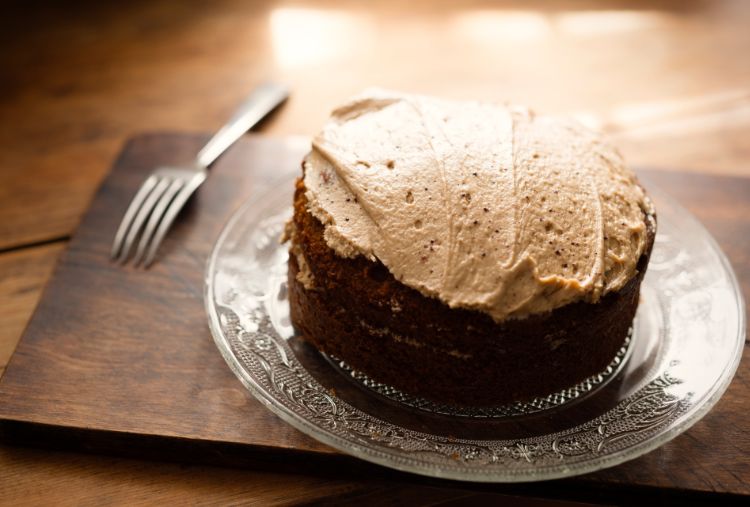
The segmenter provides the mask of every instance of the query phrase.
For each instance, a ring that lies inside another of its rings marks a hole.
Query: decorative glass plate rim
[[[232,215],[224,226],[216,241],[206,264],[204,292],[204,302],[210,329],[216,345],[230,368],[249,392],[278,417],[298,430],[335,449],[358,458],[393,469],[433,477],[478,482],[526,482],[555,479],[588,473],[620,464],[650,452],[673,439],[687,430],[713,408],[731,383],[740,362],[745,341],[746,324],[745,305],[738,281],[729,261],[713,237],[693,215],[652,183],[648,191],[655,200],[665,202],[686,221],[703,235],[705,246],[715,254],[732,288],[738,318],[735,345],[730,361],[726,364],[725,373],[706,393],[701,404],[688,407],[679,417],[680,421],[664,431],[627,448],[580,463],[552,466],[546,465],[533,475],[528,472],[509,469],[502,473],[495,470],[487,472],[477,467],[468,466],[443,468],[412,458],[397,460],[377,446],[351,442],[327,429],[320,427],[276,402],[274,396],[261,386],[239,362],[232,351],[231,346],[223,332],[213,296],[214,291],[213,278],[220,249],[232,229],[254,205],[267,199],[259,188]],[[290,185],[295,174],[289,173],[275,179],[262,190],[284,189],[283,184]],[[669,373],[668,369],[651,382],[661,379],[668,381]],[[275,343],[282,355],[286,353],[281,347],[289,347]],[[406,430],[416,434],[420,432]]]

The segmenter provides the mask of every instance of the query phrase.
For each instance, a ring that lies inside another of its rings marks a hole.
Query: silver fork
[[[199,152],[192,167],[157,167],[142,184],[129,206],[117,230],[112,247],[111,258],[122,263],[127,262],[136,240],[139,240],[134,258],[135,266],[143,262],[145,268],[151,265],[158,249],[172,223],[191,195],[207,178],[209,166],[228,148],[245,133],[279,105],[285,101],[288,96],[288,89],[284,86],[273,83],[266,83],[256,88],[240,106],[233,116],[211,139]]]

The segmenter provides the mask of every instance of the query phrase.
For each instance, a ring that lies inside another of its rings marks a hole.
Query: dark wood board
[[[66,441],[83,446],[151,456],[161,448],[175,456],[235,465],[260,453],[285,460],[354,462],[286,425],[254,400],[234,377],[216,349],[207,327],[203,303],[203,279],[206,258],[225,221],[252,191],[264,188],[281,171],[297,168],[306,143],[248,135],[221,158],[168,237],[156,264],[147,271],[108,262],[113,233],[133,194],[150,169],[159,164],[188,162],[207,138],[188,134],[145,134],[129,141],[98,193],[58,265],[0,383],[0,418],[6,441],[37,440],[40,445],[54,445]],[[750,400],[746,392],[750,378],[750,365],[746,356],[729,390],[709,414],[686,433],[652,453],[625,464],[587,476],[556,482],[552,489],[638,489],[653,494],[720,494],[750,495]],[[750,179],[709,176],[670,171],[640,171],[647,185],[656,183],[693,212],[714,235],[734,265],[746,298],[750,295]],[[278,198],[290,199],[292,188]]]

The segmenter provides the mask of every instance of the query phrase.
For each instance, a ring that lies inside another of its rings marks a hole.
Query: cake
[[[538,115],[525,108],[491,103],[462,102],[370,89],[333,111],[302,163],[303,174],[296,182],[293,217],[286,228],[290,244],[288,280],[291,320],[299,336],[316,348],[378,381],[429,400],[466,406],[490,406],[531,399],[565,389],[607,368],[628,336],[656,231],[655,210],[646,194],[617,151],[601,135],[569,119]]]

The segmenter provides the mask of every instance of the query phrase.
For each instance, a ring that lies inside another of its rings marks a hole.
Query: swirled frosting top
[[[620,289],[630,280],[647,243],[646,220],[653,220],[651,203],[617,151],[592,131],[571,120],[536,115],[526,109],[490,103],[460,102],[370,89],[334,111],[313,143],[313,149],[304,162],[309,211],[325,225],[325,242],[342,257],[364,256],[382,262],[396,279],[428,296],[438,298],[449,306],[479,310],[499,321],[545,312],[579,300],[595,302],[604,294]]]

